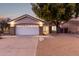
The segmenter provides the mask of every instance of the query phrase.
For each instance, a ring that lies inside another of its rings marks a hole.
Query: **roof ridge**
[[[34,20],[41,21],[45,22],[44,21],[44,20],[39,19],[30,15],[26,14],[23,15],[18,17],[10,21],[18,21],[22,19],[22,18],[29,17]]]

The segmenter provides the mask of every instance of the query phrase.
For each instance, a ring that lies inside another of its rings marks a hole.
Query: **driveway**
[[[43,36],[3,36],[3,39],[0,39],[0,56],[36,56],[34,55],[41,56],[61,56],[66,55],[64,56],[68,56],[72,55],[70,56],[74,55],[72,56],[77,55],[79,56],[79,35],[73,34],[57,34],[50,36],[51,35]]]
[[[3,36],[3,39],[0,39],[0,56],[35,56],[36,55],[36,51],[38,42],[38,38],[36,37],[31,37],[33,36],[29,37],[31,36]]]

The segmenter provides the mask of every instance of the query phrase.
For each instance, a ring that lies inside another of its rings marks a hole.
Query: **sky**
[[[28,14],[32,16],[36,17],[33,11],[32,12],[32,8],[31,4],[27,3],[0,3],[0,16],[7,17],[8,17],[12,19],[13,19],[25,14]]]

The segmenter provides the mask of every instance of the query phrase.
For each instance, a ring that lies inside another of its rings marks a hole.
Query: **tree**
[[[79,12],[79,7],[78,9],[79,5],[79,4],[65,3],[38,3],[36,4],[32,4],[32,9],[35,13],[37,16],[38,17],[42,19],[43,19],[48,22],[49,25],[51,25],[50,28],[51,28],[52,24],[56,25],[57,30],[57,34],[60,28],[60,25],[63,23],[65,23],[69,21],[73,16],[71,16],[75,14],[76,18],[78,16]],[[50,31],[51,33],[51,30]]]
[[[79,15],[79,3],[76,3],[75,8],[75,17],[76,19]]]
[[[8,29],[9,31],[10,25],[9,26],[8,21],[11,19],[9,18],[4,18],[4,19],[0,21],[0,25],[1,33],[3,33]]]

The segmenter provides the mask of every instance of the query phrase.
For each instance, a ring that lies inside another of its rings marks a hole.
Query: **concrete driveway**
[[[36,55],[36,51],[38,42],[38,37],[34,37],[30,36],[32,37],[28,36],[3,36],[3,39],[0,39],[0,56],[35,56]]]

